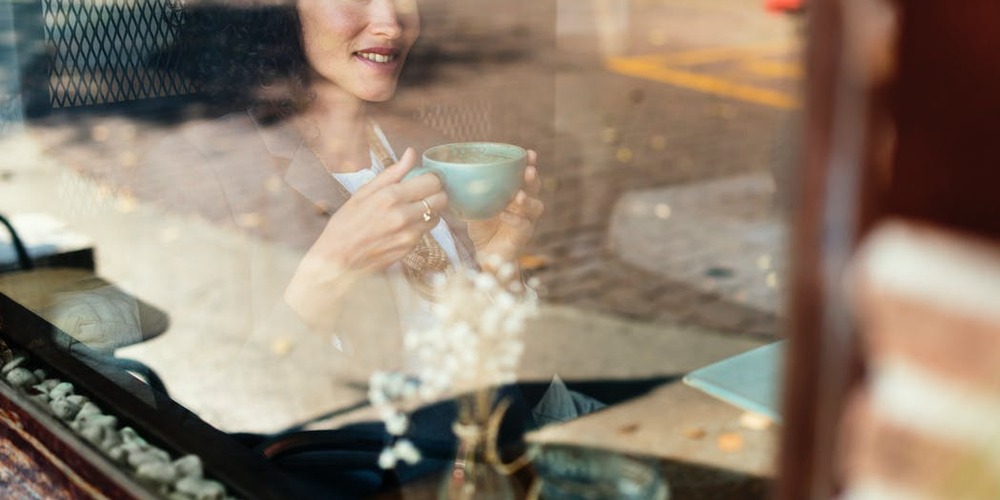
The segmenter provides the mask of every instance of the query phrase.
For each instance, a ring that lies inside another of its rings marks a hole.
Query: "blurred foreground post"
[[[859,345],[843,282],[848,262],[872,226],[888,216],[901,216],[989,238],[1000,237],[1000,173],[997,169],[1000,101],[1000,69],[993,61],[1000,48],[1000,33],[991,26],[1000,14],[1000,4],[985,0],[956,3],[877,0],[831,0],[810,2],[807,59],[807,123],[792,250],[794,254],[784,409],[786,426],[779,461],[780,475],[776,499],[830,498],[843,491],[845,484],[836,459],[844,443],[839,430],[849,394],[864,383],[869,359]]]

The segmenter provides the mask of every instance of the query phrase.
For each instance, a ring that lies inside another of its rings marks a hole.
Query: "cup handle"
[[[418,165],[413,168],[404,176],[403,180],[408,180],[427,173],[435,173],[432,169],[422,165]]]

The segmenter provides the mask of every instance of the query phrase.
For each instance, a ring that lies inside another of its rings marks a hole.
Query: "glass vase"
[[[459,441],[455,461],[446,473],[441,483],[438,496],[439,500],[470,500],[474,499],[495,500],[513,500],[516,496],[515,482],[500,462],[496,452],[499,423],[503,410],[493,411],[493,393],[489,391],[480,391],[474,394],[460,398],[458,418],[452,427]]]

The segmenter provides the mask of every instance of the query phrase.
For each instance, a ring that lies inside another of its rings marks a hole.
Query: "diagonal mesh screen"
[[[49,84],[50,104],[53,109],[129,101],[189,94],[195,90],[178,70],[182,62],[177,51],[164,51],[172,43],[184,21],[184,14],[178,0],[42,0],[46,37],[51,45]]]
[[[485,138],[494,137],[491,119],[493,115],[493,102],[484,99],[479,101],[472,100],[459,103],[440,103],[424,105],[417,113],[417,117],[420,121],[455,141],[481,140]]]

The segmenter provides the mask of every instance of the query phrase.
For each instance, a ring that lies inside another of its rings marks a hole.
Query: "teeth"
[[[371,53],[362,52],[358,52],[359,56],[374,62],[381,63],[385,63],[389,62],[396,57],[393,55],[386,55]]]

